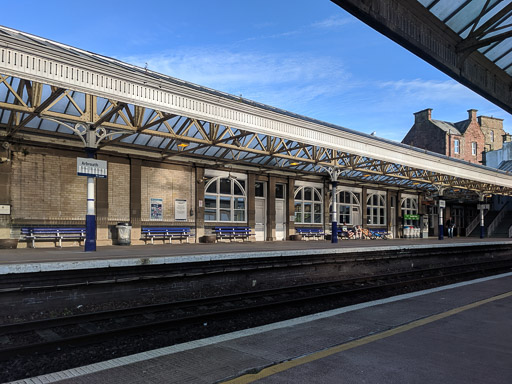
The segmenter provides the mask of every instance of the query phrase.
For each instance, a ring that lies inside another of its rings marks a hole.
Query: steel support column
[[[337,217],[337,181],[332,180],[334,181],[331,181],[332,189],[332,228],[331,243],[336,243],[338,242]]]

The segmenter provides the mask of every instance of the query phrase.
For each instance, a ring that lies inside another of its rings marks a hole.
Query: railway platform
[[[83,247],[43,248],[0,249],[0,274],[19,273],[73,269],[90,269],[110,267],[127,267],[152,264],[164,264],[188,262],[201,262],[213,260],[244,259],[268,257],[333,254],[386,250],[423,249],[463,246],[471,247],[472,245],[512,243],[512,240],[500,238],[487,238],[483,239],[467,238],[439,239],[426,239],[355,240],[347,240],[334,244],[328,241],[319,240],[309,241],[251,242],[240,242],[205,244],[200,243],[194,244],[111,246],[98,247],[96,252],[84,252]]]
[[[365,303],[287,321],[164,348],[16,382],[26,384],[57,382],[65,384],[100,383],[263,383],[425,383],[429,382],[460,383],[508,383],[512,381],[511,351],[512,335],[509,331],[512,311],[512,273],[500,275]]]

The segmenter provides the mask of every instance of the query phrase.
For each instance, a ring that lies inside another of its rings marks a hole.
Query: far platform
[[[4,249],[0,251],[0,274],[46,271],[68,269],[89,269],[111,267],[126,267],[153,264],[168,264],[188,262],[201,262],[215,260],[272,257],[305,255],[338,254],[353,252],[366,252],[378,250],[398,250],[410,248],[435,248],[505,243],[512,244],[512,239],[494,238],[464,238],[440,239],[435,238],[421,239],[359,240],[342,240],[335,244],[325,240],[258,242],[230,242],[214,243],[142,245],[122,246],[106,246],[98,247],[96,252],[85,252],[83,247]]]

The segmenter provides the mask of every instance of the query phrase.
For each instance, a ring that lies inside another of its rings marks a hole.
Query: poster
[[[177,199],[175,201],[175,220],[178,221],[183,221],[187,220],[187,200]]]
[[[161,198],[151,198],[150,201],[150,220],[163,220],[163,199]]]

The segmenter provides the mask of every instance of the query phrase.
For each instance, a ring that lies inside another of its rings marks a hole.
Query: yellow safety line
[[[305,356],[292,360],[283,362],[266,368],[255,374],[246,374],[231,380],[222,382],[228,384],[247,384],[289,369],[314,361],[357,347],[382,339],[434,322],[448,317],[480,306],[494,301],[503,299],[512,296],[512,291],[503,294],[460,307],[406,324],[389,330],[336,346]]]

